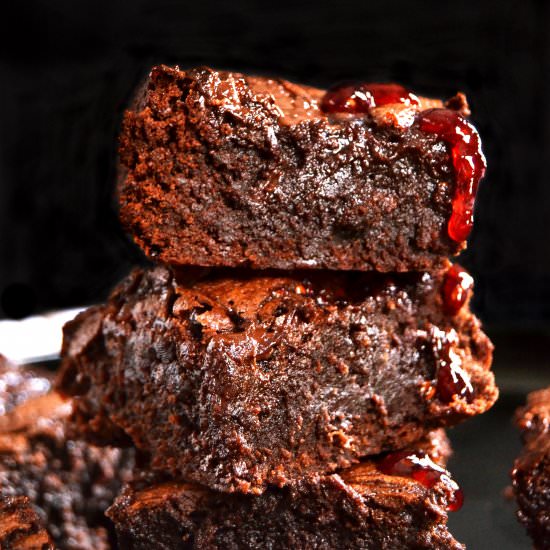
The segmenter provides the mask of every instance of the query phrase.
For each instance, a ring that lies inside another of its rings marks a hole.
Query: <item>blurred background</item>
[[[550,382],[548,355],[550,325],[550,184],[547,164],[550,153],[550,3],[545,0],[518,0],[445,2],[400,0],[341,2],[258,2],[242,0],[210,2],[92,0],[26,0],[1,9],[0,30],[0,318],[18,318],[47,310],[90,304],[102,300],[113,285],[143,257],[120,230],[113,195],[116,172],[116,140],[122,114],[135,86],[155,63],[211,66],[282,76],[308,84],[326,86],[341,80],[397,81],[422,94],[446,98],[461,89],[470,99],[474,121],[482,137],[489,167],[478,196],[475,226],[468,250],[460,260],[477,279],[474,307],[497,345],[495,368],[505,397],[500,412],[508,414],[528,389]],[[483,522],[466,515],[460,527],[479,549],[479,536],[493,525],[486,515],[489,508],[501,524],[501,548],[527,545],[511,514],[482,500],[486,487],[471,478],[472,490],[480,499],[474,512],[485,513]],[[496,475],[495,487],[504,487],[514,449],[499,445],[504,435],[515,443],[517,435],[497,417],[488,415],[475,432],[469,423],[456,437],[473,447],[469,438],[486,429],[500,430],[501,439],[485,437],[481,458],[509,453]],[[460,463],[483,471],[489,485],[492,474],[482,461]]]

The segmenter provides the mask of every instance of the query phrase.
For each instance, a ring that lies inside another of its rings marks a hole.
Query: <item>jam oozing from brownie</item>
[[[456,332],[452,329],[447,332],[435,329],[432,334],[432,350],[437,363],[436,388],[436,395],[442,402],[447,403],[452,402],[455,395],[465,399],[469,402],[473,401],[474,393],[473,388],[468,375],[461,367],[461,359],[454,349],[458,338]]]
[[[401,103],[408,106],[419,105],[419,99],[405,88],[397,84],[365,83],[358,84],[346,84],[334,87],[327,91],[321,102],[321,109],[326,113],[350,113],[355,114],[368,113],[372,108],[389,104]]]
[[[431,460],[427,454],[420,455],[406,451],[400,451],[388,454],[378,462],[377,467],[383,474],[410,478],[420,483],[427,488],[431,488],[441,481],[446,485],[449,490],[449,500],[447,506],[447,511],[456,511],[461,508],[464,500],[463,493],[456,482],[451,478],[449,472]]]
[[[442,288],[443,306],[446,313],[450,315],[456,315],[464,305],[471,293],[473,286],[473,279],[466,270],[464,270],[459,264],[454,264],[446,273]]]
[[[466,239],[471,231],[473,224],[473,214],[475,198],[479,182],[485,173],[486,165],[485,158],[481,150],[481,143],[479,135],[473,126],[459,114],[449,109],[436,108],[427,110],[418,114],[417,120],[419,128],[424,132],[435,134],[450,145],[453,164],[456,175],[456,188],[452,203],[452,212],[448,224],[448,236],[456,242],[460,242]]]

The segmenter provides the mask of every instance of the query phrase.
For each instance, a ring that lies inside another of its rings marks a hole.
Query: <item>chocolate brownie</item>
[[[259,496],[235,494],[225,495],[191,483],[138,481],[128,486],[107,513],[115,524],[121,545],[131,550],[196,548],[207,549],[267,548],[274,549],[300,548],[333,549],[393,549],[397,548],[448,549],[463,548],[447,530],[447,510],[459,508],[462,498],[460,489],[443,468],[450,447],[442,432],[432,434],[421,445],[399,455],[367,460],[343,472],[326,476],[307,476],[292,487],[270,488]],[[395,466],[389,471],[386,465],[391,462]]]
[[[519,507],[518,516],[521,522],[526,528],[533,540],[535,548],[541,550],[550,548],[550,387],[529,394],[526,406],[518,410],[516,416],[516,421],[522,432],[524,446],[520,456],[516,461],[512,473],[514,491]]]
[[[468,275],[455,267],[439,275],[317,271],[257,273],[246,270],[183,270],[177,273],[166,266],[134,271],[113,293],[106,305],[90,308],[65,326],[59,389],[74,398],[76,430],[97,442],[123,444],[129,435],[135,445],[151,455],[153,468],[221,491],[262,492],[267,483],[281,485],[312,472],[331,472],[357,462],[360,457],[406,446],[436,427],[451,425],[487,410],[498,396],[490,368],[492,346],[466,304]]]
[[[72,408],[71,402],[55,392],[32,396],[23,401],[23,395],[13,397],[21,402],[10,411],[0,417],[0,502],[6,505],[20,497],[28,497],[58,549],[98,550],[111,548],[114,536],[111,522],[105,517],[104,512],[111,503],[125,481],[130,479],[133,466],[133,451],[112,448],[100,448],[78,441],[67,440],[64,423]],[[35,387],[41,384],[42,375],[38,376],[36,386],[24,367],[11,367],[4,364],[5,370],[12,370],[14,379],[18,376],[26,382],[22,386]]]
[[[445,103],[418,97],[398,86],[367,84],[341,88],[328,92],[286,81],[202,68],[185,71],[160,65],[151,71],[148,81],[125,116],[120,141],[120,213],[123,224],[150,257],[169,264],[289,269],[315,268],[393,271],[433,271],[444,266],[446,257],[461,252],[470,229],[476,188],[486,166],[477,132],[462,115],[470,113],[462,93]]]

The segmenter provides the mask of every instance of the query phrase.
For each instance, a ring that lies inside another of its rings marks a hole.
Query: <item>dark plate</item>
[[[515,501],[507,499],[504,493],[510,485],[510,471],[520,449],[520,443],[517,431],[512,424],[512,419],[515,408],[525,402],[525,394],[504,391],[501,395],[498,402],[489,412],[453,429],[448,432],[453,445],[454,453],[448,468],[463,489],[465,497],[464,506],[459,512],[451,513],[449,517],[450,532],[470,549],[496,548],[500,550],[526,550],[532,548],[530,541],[515,515],[516,510]]]
[[[489,412],[466,422],[448,432],[453,445],[454,453],[448,468],[464,490],[465,502],[461,511],[450,514],[449,525],[454,537],[471,549],[526,550],[533,548],[530,540],[517,520],[515,500],[506,499],[505,492],[510,486],[510,472],[521,448],[519,433],[513,423],[513,418],[516,408],[524,404],[528,392],[550,385],[550,370],[548,366],[548,352],[550,341],[550,332],[546,330],[509,329],[502,331],[489,326],[487,331],[496,346],[493,368],[500,391],[499,400]]]

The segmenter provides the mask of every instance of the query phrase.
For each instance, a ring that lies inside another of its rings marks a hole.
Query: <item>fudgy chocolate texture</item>
[[[514,492],[519,506],[518,516],[521,522],[526,528],[533,540],[535,548],[539,550],[547,550],[550,546],[550,387],[529,394],[526,406],[518,410],[516,416],[516,422],[522,432],[524,446],[520,456],[515,463],[512,475]]]
[[[20,497],[27,497],[53,540],[56,548],[75,550],[108,550],[115,537],[111,522],[104,514],[123,484],[130,479],[133,466],[133,451],[102,447],[95,447],[86,443],[67,439],[64,423],[72,408],[71,402],[53,392],[41,395],[34,394],[23,401],[20,394],[18,398],[19,404],[0,418],[0,503],[20,502]],[[11,367],[15,375],[25,378],[27,387],[33,385],[24,367]],[[0,548],[27,548],[22,546],[0,544]],[[0,519],[0,534],[3,527]],[[37,380],[42,379],[42,375],[38,375]]]
[[[445,257],[458,253],[466,245],[452,241],[446,234],[456,182],[449,146],[435,135],[421,132],[417,124],[403,128],[398,121],[423,109],[442,106],[441,101],[421,99],[419,106],[389,105],[360,116],[324,114],[318,106],[324,91],[276,79],[261,78],[203,68],[184,71],[159,65],[153,69],[134,106],[125,114],[120,141],[120,212],[122,223],[149,257],[171,264],[210,266],[244,266],[281,269],[316,268],[392,271],[433,271],[445,265]],[[467,113],[465,98],[461,93],[446,104],[448,108]]]
[[[28,497],[16,497],[0,498],[0,548],[7,550],[54,550],[54,545],[41,519],[33,507]]]
[[[436,427],[451,425],[488,409],[498,396],[490,367],[492,346],[466,305],[454,316],[442,314],[441,291],[443,274],[435,278],[425,274],[388,275],[354,272],[262,273],[212,270],[175,272],[161,265],[148,271],[135,270],[113,293],[106,305],[90,308],[65,326],[59,389],[74,398],[76,431],[99,443],[124,443],[128,436],[138,448],[151,454],[152,468],[223,491],[262,492],[267,483],[281,485],[312,472],[326,473],[352,465],[362,456],[402,448]],[[445,366],[433,351],[443,334],[456,334],[450,346],[472,386],[471,400],[456,396],[448,403],[438,398],[435,379]]]
[[[134,483],[127,487],[107,512],[115,524],[121,545],[129,550],[162,549],[264,549],[374,549],[379,550],[400,548],[431,549],[463,549],[447,530],[447,506],[452,497],[448,483],[441,479],[431,489],[409,478],[383,474],[378,470],[376,461],[368,460],[340,473],[327,476],[308,476],[291,488],[270,488],[259,496],[234,494],[226,495],[211,491],[195,484],[171,482],[154,483],[143,481]],[[420,447],[437,462],[443,464],[450,449],[443,433],[434,433]]]

